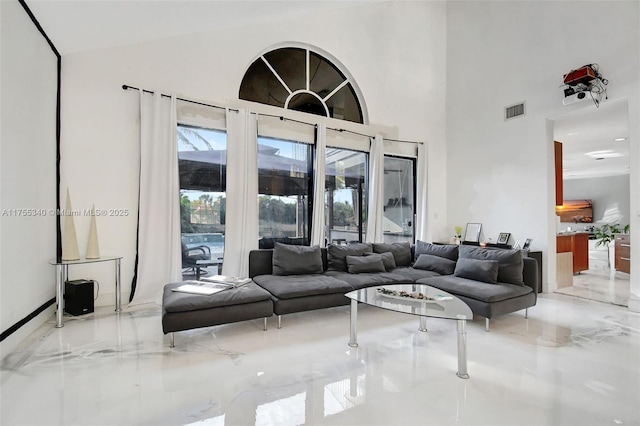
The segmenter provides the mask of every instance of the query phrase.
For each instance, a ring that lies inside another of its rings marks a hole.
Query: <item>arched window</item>
[[[244,75],[239,92],[239,98],[241,99],[298,111],[365,124],[365,118],[353,79],[348,77],[346,70],[342,69],[318,53],[304,47],[285,47],[272,50],[262,55],[252,63]]]

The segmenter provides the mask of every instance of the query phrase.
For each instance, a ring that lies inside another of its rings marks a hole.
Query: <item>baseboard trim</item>
[[[8,337],[30,321],[41,313],[46,309],[51,306],[55,303],[55,297],[46,302],[28,315],[24,318],[16,323],[0,334],[0,342],[4,341]]]

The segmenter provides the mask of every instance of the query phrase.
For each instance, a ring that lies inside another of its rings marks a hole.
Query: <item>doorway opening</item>
[[[591,105],[562,115],[554,119],[554,140],[562,143],[562,181],[563,205],[556,207],[556,224],[558,256],[571,253],[572,261],[566,266],[569,270],[561,280],[562,272],[558,265],[558,286],[556,292],[582,298],[626,306],[630,295],[630,276],[626,267],[616,261],[615,240],[629,230],[630,216],[630,180],[628,103],[626,99],[602,103],[598,109]],[[568,240],[585,240],[585,244],[574,244],[572,249],[566,248]]]

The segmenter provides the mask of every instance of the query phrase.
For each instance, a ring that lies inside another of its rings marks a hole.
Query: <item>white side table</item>
[[[56,266],[56,328],[60,328],[64,326],[63,322],[64,284],[68,278],[68,269],[70,265],[88,264],[93,263],[107,262],[111,261],[115,262],[115,275],[116,297],[116,305],[115,312],[121,312],[121,256],[104,256],[94,259],[90,259],[82,258],[78,260],[58,261],[54,259],[49,262],[52,265]]]

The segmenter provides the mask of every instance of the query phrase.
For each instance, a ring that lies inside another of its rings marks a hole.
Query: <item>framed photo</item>
[[[479,243],[480,238],[481,226],[483,226],[479,223],[468,223],[466,226],[465,236],[464,237],[464,241],[467,242]]]
[[[500,233],[498,238],[497,240],[497,244],[508,244],[509,239],[511,234],[509,233]]]
[[[528,238],[529,239],[526,239],[522,247],[523,250],[529,250],[532,239]]]

